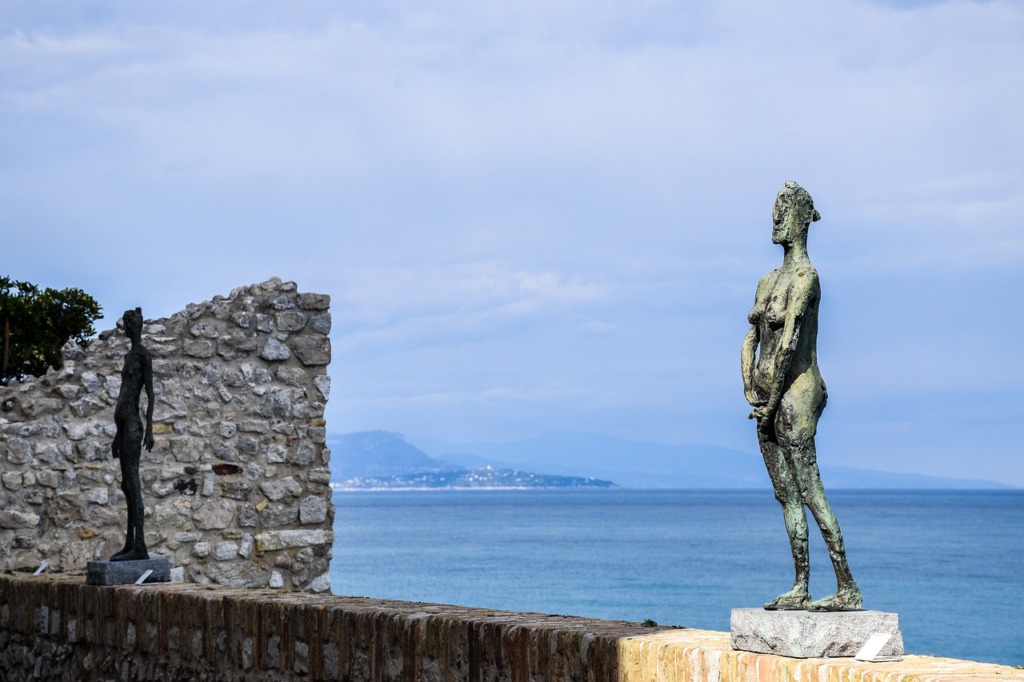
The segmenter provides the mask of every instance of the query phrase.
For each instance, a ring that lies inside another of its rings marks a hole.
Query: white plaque
[[[875,660],[882,649],[891,638],[891,634],[885,633],[873,633],[854,657],[858,660],[867,661]]]

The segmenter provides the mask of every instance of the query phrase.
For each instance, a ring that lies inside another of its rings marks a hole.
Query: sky
[[[781,264],[781,249],[770,240],[772,203],[786,179],[808,188],[823,219],[811,227],[809,250],[823,287],[818,354],[830,398],[818,430],[818,460],[832,465],[992,480],[1024,486],[1021,293],[1024,278],[1024,3],[1004,1],[594,1],[553,0],[494,3],[460,0],[309,2],[12,2],[0,6],[0,190],[3,274],[48,286],[83,288],[103,305],[102,330],[137,304],[151,320],[273,275],[332,297],[333,392],[326,412],[330,432],[379,429],[452,442],[519,440],[551,430],[586,431],[668,443],[705,443],[758,452],[739,373],[739,350],[758,277]]]

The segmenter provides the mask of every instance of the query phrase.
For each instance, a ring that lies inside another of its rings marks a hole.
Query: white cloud
[[[512,328],[557,316],[570,315],[603,301],[608,294],[606,287],[577,278],[565,278],[553,272],[516,272],[494,263],[465,263],[456,265],[426,266],[415,268],[368,268],[345,273],[346,282],[335,302],[342,312],[336,314],[336,323],[345,331],[340,341],[343,348],[379,348],[383,345],[457,344],[506,334]]]
[[[700,410],[725,405],[735,377],[736,348],[757,277],[781,259],[767,237],[773,193],[790,177],[809,188],[823,215],[810,244],[826,290],[823,338],[848,365],[829,374],[832,391],[859,395],[864,384],[842,378],[860,372],[890,396],[905,382],[958,391],[991,382],[987,372],[930,370],[949,348],[985,355],[985,368],[1004,366],[1000,382],[1015,381],[1016,334],[989,308],[1011,310],[1021,285],[1024,134],[1018,121],[1024,98],[1024,10],[1019,3],[952,0],[901,8],[867,0],[703,3],[557,1],[498,5],[445,0],[415,4],[219,3],[130,4],[49,11],[36,3],[15,6],[0,21],[0,122],[6,132],[0,155],[0,197],[5,207],[5,252],[18,277],[101,292],[108,311],[142,304],[169,314],[185,303],[276,274],[334,296],[336,373],[346,375],[331,410],[356,409],[369,421],[376,398],[355,409],[361,395],[398,401],[387,417],[425,420],[415,405],[474,404],[473,418],[507,431],[572,414],[573,405],[617,405],[597,421],[684,435],[686,422],[719,423]],[[891,372],[878,359],[899,357],[918,344],[917,359]],[[561,390],[615,397],[602,404],[556,396]],[[545,405],[505,418],[501,405]],[[952,309],[971,324],[936,323]]]

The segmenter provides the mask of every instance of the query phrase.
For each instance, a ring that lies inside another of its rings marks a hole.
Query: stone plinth
[[[153,570],[144,582],[170,582],[170,564],[168,559],[160,557],[143,560],[117,561],[88,561],[86,583],[90,585],[99,585],[103,586],[131,584],[136,582],[148,570]]]
[[[868,610],[827,612],[789,611],[771,611],[760,608],[732,609],[731,618],[731,646],[736,650],[801,658],[854,657],[874,633],[890,634],[890,638],[877,656],[902,656],[904,652],[902,635],[898,623],[898,614]]]

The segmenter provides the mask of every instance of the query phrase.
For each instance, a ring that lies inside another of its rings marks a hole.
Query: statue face
[[[807,210],[793,195],[784,190],[778,194],[772,213],[773,220],[772,239],[773,243],[782,245],[791,244],[805,231],[810,222],[807,218]]]
[[[123,319],[124,334],[130,338],[134,338],[141,335],[143,323],[142,316],[134,310],[130,310],[125,312]]]

